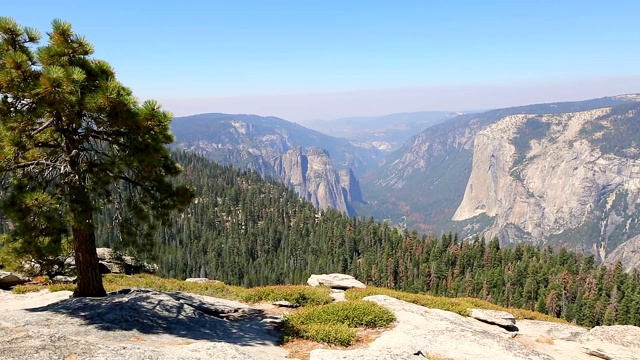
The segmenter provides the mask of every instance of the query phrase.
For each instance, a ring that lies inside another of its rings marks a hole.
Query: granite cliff
[[[350,169],[343,169],[338,172],[333,168],[328,151],[318,148],[313,148],[303,152],[302,147],[296,147],[279,156],[275,157],[272,162],[276,177],[293,188],[299,196],[309,201],[315,206],[322,209],[333,208],[346,213],[353,213],[349,204],[353,201],[361,201],[361,195],[358,182]]]
[[[540,115],[524,114],[508,116],[478,132],[474,139],[473,165],[463,198],[453,217],[455,221],[469,220],[483,214],[491,218],[488,226],[481,230],[487,238],[496,236],[504,243],[527,241],[540,245],[565,246],[596,254],[600,260],[606,260],[611,252],[640,234],[640,105],[633,104],[571,113]],[[627,256],[619,256],[619,260],[632,261],[627,250]]]

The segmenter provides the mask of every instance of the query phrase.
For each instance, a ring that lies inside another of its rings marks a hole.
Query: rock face
[[[489,359],[493,360],[506,359],[537,359],[552,360],[553,358],[538,351],[527,348],[521,344],[507,338],[474,326],[468,322],[466,318],[457,314],[441,310],[430,309],[382,295],[365,297],[364,300],[374,302],[387,308],[395,313],[397,322],[394,328],[385,332],[365,348],[342,351],[338,350],[313,350],[310,355],[310,360],[339,359],[419,359],[417,355],[428,356],[436,356],[458,360],[469,359]]]
[[[603,261],[616,248],[640,234],[640,143],[627,137],[640,138],[640,126],[635,134],[618,133],[630,124],[638,123],[640,115],[637,105],[633,107],[608,108],[572,113],[549,115],[515,115],[506,117],[478,132],[475,138],[472,170],[462,202],[452,218],[457,221],[468,220],[482,214],[494,219],[484,233],[486,238],[499,237],[502,243],[528,241],[540,245],[547,244],[567,246],[594,253]],[[629,263],[631,252],[622,250],[620,258]],[[612,139],[618,139],[617,148],[611,147]],[[575,237],[584,239],[576,244]]]
[[[630,272],[634,269],[640,269],[640,234],[623,243],[614,249],[605,259],[605,265],[614,266],[619,261],[623,264],[623,268],[626,272]]]
[[[307,282],[308,286],[327,286],[333,289],[340,289],[344,290],[352,288],[366,288],[366,286],[361,282],[357,280],[352,276],[343,274],[333,273],[334,274],[311,275]]]
[[[338,174],[333,168],[327,151],[319,148],[311,149],[304,153],[299,146],[274,159],[273,166],[277,177],[294,189],[299,196],[311,202],[314,206],[322,209],[333,208],[343,212],[348,213],[348,198],[343,191]]]
[[[493,324],[504,327],[514,327],[516,323],[516,320],[514,316],[508,312],[492,310],[480,309],[470,309],[470,317],[474,318],[481,321]]]
[[[363,199],[360,187],[359,182],[356,178],[352,170],[350,169],[342,169],[338,172],[339,178],[339,182],[342,189],[343,195],[349,203],[356,202],[362,202]]]
[[[12,273],[3,271],[0,271],[0,289],[7,289],[12,287],[18,285],[26,283],[30,281],[30,279],[26,277],[19,274]]]

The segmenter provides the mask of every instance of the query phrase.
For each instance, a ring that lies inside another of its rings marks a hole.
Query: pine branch
[[[55,119],[53,118],[52,118],[46,122],[32,133],[32,136],[34,136],[43,131],[47,129],[53,123]]]

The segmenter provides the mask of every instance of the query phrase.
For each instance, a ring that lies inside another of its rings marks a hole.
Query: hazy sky
[[[22,24],[47,32],[54,17],[70,21],[78,33],[86,36],[96,49],[96,57],[109,61],[117,71],[119,79],[141,99],[156,98],[177,115],[211,112],[249,113],[280,116],[294,121],[427,110],[456,110],[479,109],[543,102],[582,99],[640,91],[640,1],[548,1],[544,0],[464,1],[328,1],[158,1],[97,1],[29,0],[25,1],[3,1],[0,15],[13,17]]]

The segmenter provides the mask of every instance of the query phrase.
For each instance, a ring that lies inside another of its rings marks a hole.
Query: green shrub
[[[351,328],[362,327],[386,327],[396,319],[392,312],[381,306],[371,302],[359,300],[345,302],[339,302],[326,305],[307,307],[285,317],[283,324],[285,337],[285,341],[295,338],[301,338],[315,341],[344,346],[351,345],[357,337],[357,333]]]
[[[394,321],[395,317],[392,312],[381,306],[367,301],[357,300],[355,301],[341,302],[333,303],[328,305],[311,307],[303,309],[293,314],[288,318],[289,322],[295,325],[322,324],[344,324],[350,327],[385,327]]]
[[[356,331],[343,324],[309,324],[307,325],[295,326],[285,325],[285,342],[294,338],[299,338],[336,345],[345,346],[345,347],[353,344],[357,337]]]
[[[248,289],[239,297],[243,301],[253,303],[264,301],[271,302],[283,300],[294,304],[298,304],[304,306],[321,305],[330,303],[334,300],[330,296],[330,290],[325,287],[313,287],[298,285],[280,285],[276,286],[267,286]]]

